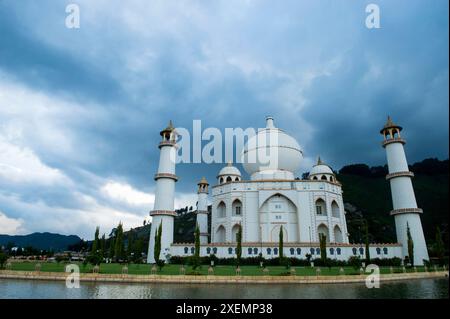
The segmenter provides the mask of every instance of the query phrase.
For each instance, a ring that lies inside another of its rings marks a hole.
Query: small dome
[[[239,169],[234,166],[233,166],[231,162],[228,162],[227,166],[223,167],[220,171],[218,175],[218,177],[223,176],[237,176],[241,177],[241,173],[240,173]]]
[[[320,156],[316,165],[314,165],[309,174],[310,176],[324,174],[329,174],[334,175],[334,174],[331,168],[327,165],[321,161]]]

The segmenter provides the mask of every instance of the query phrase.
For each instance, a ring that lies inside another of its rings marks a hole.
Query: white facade
[[[295,179],[295,174],[303,155],[302,151],[297,141],[282,130],[275,127],[273,118],[267,117],[266,127],[248,141],[243,150],[243,166],[250,179],[244,180],[238,168],[229,163],[217,174],[217,185],[213,186],[211,191],[212,213],[208,214],[209,183],[203,178],[198,184],[197,224],[200,230],[201,256],[213,254],[220,258],[235,257],[236,233],[242,226],[242,257],[256,257],[260,254],[267,259],[278,256],[279,231],[283,229],[284,255],[289,257],[306,258],[306,254],[311,254],[314,259],[319,255],[319,235],[326,235],[328,257],[345,261],[352,256],[365,256],[365,247],[358,244],[350,244],[341,186],[332,169],[320,160],[312,168],[306,180]],[[383,145],[386,149],[392,195],[393,207],[398,243],[390,244],[370,244],[371,258],[386,258],[399,257],[403,259],[408,253],[406,230],[408,224],[414,243],[415,265],[421,265],[428,256],[419,214],[421,210],[417,206],[411,179],[413,174],[409,172],[403,147],[404,141],[399,135],[401,128],[389,121],[381,131],[385,138]],[[148,262],[154,263],[153,252],[155,231],[161,222],[163,226],[161,258],[172,256],[192,256],[194,248],[194,243],[173,243],[174,193],[176,180],[174,155],[176,146],[174,129],[171,125],[161,133],[163,140],[160,144],[161,153],[159,169],[155,177],[157,181],[154,210],[150,213],[153,218],[150,237]],[[208,233],[208,221],[211,217],[211,231]]]

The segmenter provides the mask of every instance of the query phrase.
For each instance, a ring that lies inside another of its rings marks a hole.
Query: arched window
[[[311,255],[314,255],[315,251],[314,248],[310,248],[310,251]]]
[[[252,248],[248,248],[248,254],[251,255],[253,251]]]
[[[233,248],[231,247],[228,248],[228,253],[231,254],[233,254]]]
[[[209,254],[211,253],[211,248],[209,247],[208,246],[206,250],[208,255]]]
[[[235,199],[232,204],[232,215],[235,216],[241,216],[242,206],[242,204],[240,200],[239,199]]]
[[[342,233],[339,227],[339,226],[336,225],[334,228],[334,234],[335,242],[337,243],[341,243],[343,242],[343,238]]]
[[[220,182],[218,183],[223,184],[224,182],[224,181],[223,177],[220,177]]]
[[[327,178],[325,175],[322,175],[321,178],[321,180],[325,180],[326,182]]]
[[[195,252],[195,248],[193,247],[191,247],[191,254],[194,254]]]
[[[219,218],[222,218],[226,216],[226,206],[224,202],[222,201],[218,204],[217,209],[217,214]]]
[[[320,249],[318,248],[316,248],[316,254],[319,255],[320,255]]]
[[[316,208],[316,214],[320,216],[326,216],[327,214],[326,208],[326,204],[324,200],[320,198],[318,199],[317,199],[315,204]]]
[[[363,255],[364,253],[364,248],[360,247],[362,248],[359,248],[360,255]]]
[[[239,177],[237,177],[236,176],[235,181],[239,181]]]
[[[388,253],[388,248],[386,247],[383,248],[383,252],[386,256]]]
[[[188,247],[184,247],[184,253],[187,254],[188,254],[189,250]]]
[[[336,251],[337,255],[341,255],[341,248],[337,248]]]
[[[233,243],[237,242],[237,235],[241,226],[237,224],[233,226],[232,231],[232,241]]]
[[[315,176],[311,179],[315,180],[318,180],[317,176]]]
[[[380,255],[381,253],[381,248],[377,247],[376,250],[377,254]]]
[[[271,255],[271,248],[267,248],[267,254],[270,255]]]
[[[226,237],[225,239],[226,234],[225,227],[221,225],[220,225],[217,230],[216,232],[215,241],[216,242],[222,243],[225,242]]]
[[[320,224],[317,230],[318,232],[318,236],[320,240],[320,236],[326,236],[326,242],[328,243],[330,242],[330,238],[328,228],[326,225],[322,224]]]
[[[301,255],[301,248],[297,248],[296,251],[297,251],[297,255]]]
[[[334,217],[339,218],[340,216],[340,211],[339,206],[336,201],[333,200],[331,206],[332,213],[332,217]]]
[[[256,248],[254,248],[253,251],[255,255],[258,254],[258,249]]]
[[[330,248],[329,251],[330,251],[330,255],[334,255],[334,248]]]
[[[217,254],[217,249],[215,246],[213,249],[213,253],[216,254]]]
[[[228,182],[232,182],[232,179],[229,175],[226,179],[227,184]]]
[[[356,248],[352,248],[352,251],[355,256],[357,253],[357,249]]]
[[[274,248],[274,255],[278,255],[278,248]]]
[[[295,249],[294,248],[290,248],[290,254],[293,255],[295,254]]]

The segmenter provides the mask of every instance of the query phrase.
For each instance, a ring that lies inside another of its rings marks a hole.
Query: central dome
[[[250,138],[243,148],[242,157],[242,163],[245,170],[251,177],[252,180],[265,179],[294,179],[294,173],[299,167],[303,155],[300,146],[295,139],[280,129],[275,127],[273,121],[273,117],[266,117],[266,128],[260,129],[256,135]]]

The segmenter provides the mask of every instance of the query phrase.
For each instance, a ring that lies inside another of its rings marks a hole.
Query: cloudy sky
[[[159,132],[171,118],[177,126],[191,128],[193,119],[201,119],[203,127],[263,127],[265,115],[273,115],[277,125],[293,135],[304,149],[305,158],[298,175],[308,170],[318,154],[335,169],[351,163],[385,164],[385,159],[378,132],[389,113],[403,127],[409,161],[414,162],[429,157],[448,158],[449,115],[448,20],[448,0],[420,1],[345,1],[287,1],[230,0],[200,1],[39,0],[0,0],[0,233],[23,234],[38,231],[50,231],[92,238],[96,224],[106,233],[121,220],[127,228],[140,225],[153,207],[155,185],[153,175],[157,169]],[[221,164],[182,164],[177,167],[178,176],[176,206],[195,205],[196,182],[202,175],[213,182]],[[380,6],[381,29],[369,29],[365,27],[366,5],[372,2]],[[66,6],[71,3],[79,4],[81,17],[79,30],[65,28]]]

